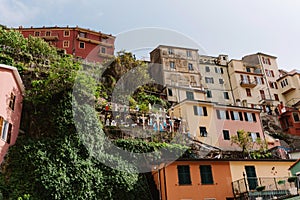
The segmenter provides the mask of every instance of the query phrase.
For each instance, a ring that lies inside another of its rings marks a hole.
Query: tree
[[[249,137],[249,133],[243,130],[238,130],[237,133],[237,135],[231,137],[231,142],[232,144],[236,144],[242,149],[242,153],[244,156],[249,155],[250,150],[253,148],[254,144],[252,141],[251,137]]]

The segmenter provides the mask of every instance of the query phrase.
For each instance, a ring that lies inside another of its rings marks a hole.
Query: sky
[[[277,62],[280,69],[291,70],[300,68],[299,58],[300,48],[300,1],[296,0],[193,0],[153,0],[149,1],[133,0],[122,1],[112,0],[22,0],[0,0],[0,23],[9,27],[16,27],[21,26],[25,27],[57,26],[78,26],[114,35],[120,38],[126,33],[132,33],[127,39],[127,45],[132,41],[140,40],[140,47],[149,50],[155,48],[157,44],[175,42],[189,38],[201,48],[200,53],[215,56],[222,54],[228,54],[230,59],[240,59],[246,55],[261,52],[278,57]],[[142,30],[144,36],[133,36],[138,33],[134,30]],[[183,36],[179,39],[171,34],[166,34],[171,32]],[[161,36],[161,38],[152,43],[144,41],[152,41]],[[174,39],[165,42],[169,35]],[[132,50],[124,45],[122,49]],[[157,30],[156,34],[152,34],[153,29]]]

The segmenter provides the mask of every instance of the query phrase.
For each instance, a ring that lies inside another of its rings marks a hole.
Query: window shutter
[[[242,112],[239,112],[239,117],[242,122],[243,120],[243,116]]]
[[[220,110],[216,110],[218,120],[219,119],[221,119],[220,112]]]
[[[207,108],[205,107],[203,107],[203,110],[204,116],[208,116],[207,112]]]
[[[198,113],[197,106],[193,106],[194,111],[194,115],[198,115]]]
[[[248,117],[246,112],[244,112],[244,117],[245,121],[248,121]]]
[[[230,111],[226,111],[226,119],[229,120],[230,119],[229,112]]]
[[[220,69],[222,74],[224,73],[223,70],[222,66]]]
[[[2,135],[3,129],[2,131],[3,125],[3,120],[4,120],[2,116],[0,116],[0,138]]]
[[[6,141],[9,145],[11,141],[12,128],[12,124],[9,124],[8,132],[7,135],[7,139]]]
[[[253,121],[256,122],[257,120],[256,121],[256,117],[255,113],[252,113]]]
[[[260,138],[260,136],[259,132],[256,132],[257,139],[258,138]]]
[[[201,181],[202,184],[213,184],[213,179],[211,166],[209,165],[200,165],[200,169]]]
[[[233,111],[230,111],[231,119],[234,120],[235,120]]]

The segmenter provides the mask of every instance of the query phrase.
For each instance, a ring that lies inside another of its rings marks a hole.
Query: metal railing
[[[290,177],[256,177],[258,178],[252,177],[246,177],[233,182],[232,181],[232,186],[235,198],[242,198],[254,199],[257,197],[261,197],[264,199],[274,198],[277,197],[293,195],[297,195],[298,187],[296,183],[296,181],[289,182],[288,179]]]

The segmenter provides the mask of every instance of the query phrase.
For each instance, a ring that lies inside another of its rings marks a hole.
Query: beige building
[[[235,105],[247,107],[251,107],[260,108],[267,112],[274,109],[280,102],[284,100],[279,90],[278,85],[276,81],[279,76],[278,65],[277,67],[276,57],[269,55],[261,53],[255,53],[257,54],[248,55],[242,58],[242,60],[231,60],[228,65],[228,70],[234,98]]]
[[[293,70],[290,72],[285,72],[281,70],[280,78],[278,79],[277,80],[277,84],[279,88],[279,92],[283,95],[285,102],[288,107],[295,107],[300,108],[300,71],[298,70]]]
[[[220,55],[217,57],[199,55],[199,69],[202,76],[204,87],[206,90],[205,100],[208,101],[217,102],[222,104],[231,105],[234,103],[228,73],[228,56],[226,55]]]
[[[160,45],[150,53],[151,63],[155,65],[151,70],[151,75],[157,79],[159,79],[163,85],[166,92],[168,101],[173,102],[180,102],[185,99],[203,99],[205,92],[202,82],[202,77],[199,69],[198,62],[198,50],[196,49],[185,48],[169,46]]]
[[[176,103],[180,102],[186,99],[193,100],[202,100],[206,101],[217,102],[228,105],[234,102],[231,90],[227,67],[228,59],[228,55],[220,55],[216,57],[201,55],[198,54],[198,50],[194,49],[177,47],[160,45],[150,53],[151,63],[155,65],[151,71],[152,76],[160,80],[165,89],[168,101]]]

